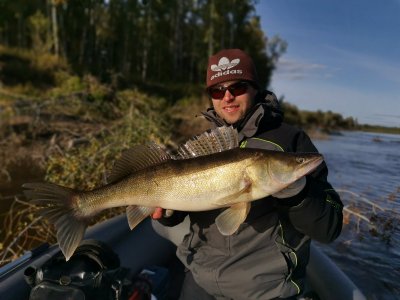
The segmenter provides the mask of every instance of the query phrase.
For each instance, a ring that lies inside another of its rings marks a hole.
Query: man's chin
[[[227,125],[232,125],[236,123],[238,121],[233,121],[229,119],[224,119],[225,123],[229,124]]]
[[[235,127],[235,125],[239,123],[240,121],[241,120],[237,118],[233,119],[232,118],[228,119],[224,118],[223,120],[229,125],[231,125]]]

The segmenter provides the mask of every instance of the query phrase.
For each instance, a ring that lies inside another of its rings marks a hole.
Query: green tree
[[[167,84],[202,84],[204,80],[208,56],[223,48],[242,48],[253,57],[257,65],[262,85],[268,86],[272,73],[279,58],[286,49],[286,44],[279,38],[267,39],[261,28],[260,19],[255,12],[255,1],[247,0],[140,0],[49,0],[13,1],[9,0],[0,2],[0,43],[9,46],[30,49],[44,48],[47,52],[51,44],[52,52],[65,59],[75,72],[81,75],[88,73],[97,76],[106,81],[110,81],[116,76],[125,79],[125,82]]]
[[[49,29],[50,23],[49,19],[44,16],[41,11],[37,11],[37,12],[28,18],[30,26],[32,46],[33,51],[38,55],[41,55],[50,52],[52,44],[49,34]]]

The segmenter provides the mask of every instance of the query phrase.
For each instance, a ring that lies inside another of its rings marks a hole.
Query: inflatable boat
[[[188,221],[171,228],[165,227],[149,218],[143,222],[131,232],[129,229],[125,215],[120,215],[91,227],[85,235],[85,239],[96,240],[107,243],[119,257],[120,265],[129,270],[131,274],[139,274],[148,266],[159,266],[168,270],[173,284],[168,287],[173,290],[166,299],[177,299],[179,295],[179,284],[183,271],[183,266],[177,259],[175,254],[176,248],[188,230]],[[362,300],[366,298],[353,282],[316,246],[312,244],[309,264],[307,268],[307,285],[304,294],[299,296],[298,299],[310,299],[303,295],[314,295],[311,299],[332,300]],[[18,259],[0,268],[0,299],[5,300],[28,299],[32,288],[27,279],[27,269],[36,270],[50,260],[59,250],[57,245],[48,246],[44,245],[26,253]]]

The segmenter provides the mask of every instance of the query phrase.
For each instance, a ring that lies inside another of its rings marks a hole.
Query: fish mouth
[[[319,154],[318,155],[312,154],[312,156],[309,160],[307,164],[307,167],[305,168],[305,172],[303,176],[307,175],[313,172],[324,160],[324,159],[323,155]]]

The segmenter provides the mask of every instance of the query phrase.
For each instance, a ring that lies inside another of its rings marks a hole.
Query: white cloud
[[[337,72],[337,69],[332,69],[326,65],[315,63],[302,61],[298,59],[286,58],[281,58],[277,65],[277,68],[275,73],[277,77],[278,76],[283,77],[290,80],[300,80],[308,78],[318,77],[321,78],[321,77],[328,78],[332,77],[335,72]]]
[[[314,111],[319,110],[326,111],[330,110],[339,113],[344,117],[352,117],[357,119],[360,123],[379,124],[389,126],[400,126],[400,122],[399,118],[390,117],[387,115],[396,115],[400,110],[400,95],[393,99],[391,94],[379,89],[368,93],[355,87],[338,85],[330,81],[318,81],[311,79],[306,79],[301,81],[297,81],[274,75],[271,86],[271,89],[276,93],[278,97],[284,95],[284,100],[295,105],[300,109]]]
[[[335,47],[328,47],[338,56],[337,58],[352,65],[362,69],[383,79],[391,81],[395,83],[400,83],[400,65],[399,61],[390,61],[383,57],[378,56],[370,54],[363,53],[359,51],[352,51],[339,48]]]

